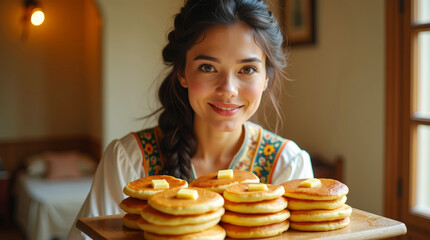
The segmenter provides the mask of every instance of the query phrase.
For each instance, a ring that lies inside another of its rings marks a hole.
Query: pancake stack
[[[148,205],[144,207],[141,212],[141,217],[137,223],[139,228],[143,230],[145,239],[150,240],[154,239],[161,240],[170,239],[183,240],[187,239],[214,240],[225,238],[225,230],[218,225],[222,215],[224,214],[224,200],[221,195],[208,190],[196,188],[192,188],[180,189],[171,189],[152,195],[148,200]]]
[[[156,189],[152,184],[152,180],[165,180],[168,184],[168,188],[186,188],[189,184],[184,180],[178,179],[170,176],[164,175],[160,175],[156,176],[151,176],[143,178],[133,181],[129,183],[124,187],[123,191],[128,197],[120,202],[119,207],[127,213],[123,217],[123,225],[128,228],[141,230],[137,224],[137,221],[141,218],[140,214],[142,210],[147,204],[147,199],[154,194],[163,191],[167,188],[162,188]]]
[[[281,186],[267,184],[243,183],[230,186],[223,193],[225,200],[224,206],[226,210],[225,214],[221,218],[221,225],[226,231],[227,236],[233,238],[245,238],[245,239],[275,236],[289,229],[289,220],[290,212],[286,209],[287,205],[287,201],[283,196],[285,189]]]
[[[256,175],[251,172],[239,170],[234,170],[228,169],[230,170],[223,170],[216,172],[210,173],[199,177],[190,183],[190,187],[203,188],[223,195],[224,190],[233,185],[240,183],[259,183],[260,179]],[[219,174],[224,171],[230,173],[230,176],[220,176]]]
[[[285,182],[281,184],[285,190],[284,196],[286,196],[288,200],[288,208],[291,214],[290,219],[290,228],[301,231],[327,231],[339,229],[346,227],[349,223],[349,218],[352,211],[351,207],[345,204],[347,198],[346,196],[349,190],[345,184],[333,179],[322,179],[298,179]]]

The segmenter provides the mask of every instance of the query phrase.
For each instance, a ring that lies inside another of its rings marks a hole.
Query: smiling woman
[[[272,104],[276,109],[277,103],[271,92],[277,83],[283,80],[283,70],[286,64],[283,48],[283,38],[277,22],[263,0],[188,0],[175,17],[174,28],[168,35],[168,43],[163,50],[164,63],[170,67],[170,71],[164,79],[159,89],[158,94],[162,107],[152,115],[160,113],[157,126],[129,134],[119,140],[114,140],[107,148],[96,173],[91,191],[78,217],[107,215],[122,213],[117,204],[126,197],[121,191],[127,183],[143,177],[161,174],[183,179],[189,182],[198,177],[224,169],[233,169],[251,172],[259,177],[259,181],[266,183],[279,184],[291,179],[314,177],[308,153],[300,149],[294,142],[272,133],[258,125],[248,121],[259,107],[262,96],[266,94],[272,97]],[[74,228],[68,238],[75,239],[79,238],[79,232]]]

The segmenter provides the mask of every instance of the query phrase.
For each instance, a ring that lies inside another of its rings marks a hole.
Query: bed
[[[25,233],[26,239],[37,240],[65,239],[90,189],[92,181],[92,176],[96,166],[95,162],[87,155],[77,152],[44,152],[28,157],[25,161],[25,168],[18,172],[14,188],[15,204],[14,219],[20,227]]]

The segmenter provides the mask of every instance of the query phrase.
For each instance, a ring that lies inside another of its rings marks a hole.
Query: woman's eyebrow
[[[252,58],[248,58],[240,60],[239,63],[243,63],[254,62],[258,62],[262,63],[262,61],[257,57],[250,57]]]
[[[214,57],[213,57],[206,55],[199,55],[193,59],[195,60],[193,61],[200,60],[206,60],[213,61],[219,63],[220,63],[220,60]]]
[[[213,57],[206,55],[199,55],[194,58],[194,61],[199,60],[206,60],[213,61],[219,63],[220,63],[220,60],[214,57]],[[257,57],[253,57],[244,59],[238,61],[238,63],[258,62],[263,62]]]

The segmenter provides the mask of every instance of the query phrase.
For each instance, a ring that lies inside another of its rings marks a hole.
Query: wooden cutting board
[[[350,218],[350,224],[345,228],[339,230],[324,232],[304,232],[289,230],[280,235],[269,238],[263,238],[266,240],[288,240],[292,239],[297,240],[301,239],[306,240],[310,239],[327,240],[331,239],[335,240],[350,239],[378,239],[392,237],[402,235],[406,233],[406,227],[403,223],[387,218],[353,208],[352,214]],[[85,233],[92,238],[98,240],[115,240],[119,239],[134,240],[143,240],[143,236],[142,231],[132,230],[123,227],[122,222],[122,214],[118,215],[113,215],[97,217],[83,218],[79,219],[76,224],[77,228]]]

